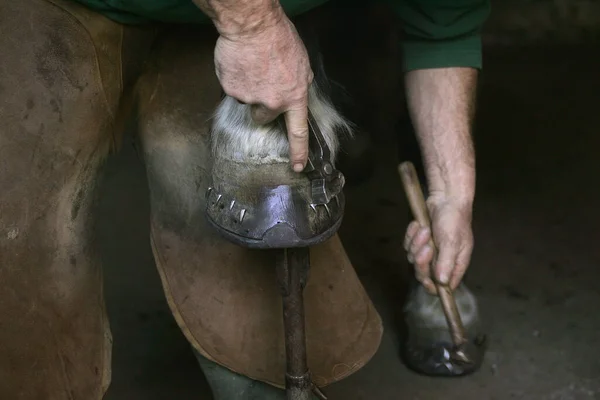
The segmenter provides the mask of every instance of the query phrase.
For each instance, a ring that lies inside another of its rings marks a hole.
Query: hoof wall
[[[455,350],[453,344],[445,342],[434,343],[430,347],[414,348],[406,348],[403,358],[408,367],[418,373],[429,376],[452,377],[457,377],[469,375],[477,371],[481,366],[485,352],[485,336],[479,336],[465,345],[461,350],[469,361],[465,362],[454,357]]]

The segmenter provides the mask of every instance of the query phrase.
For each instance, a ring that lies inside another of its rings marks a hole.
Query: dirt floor
[[[529,49],[486,52],[476,135],[478,158],[478,184],[474,223],[476,245],[467,283],[478,296],[489,336],[489,348],[483,368],[472,376],[456,379],[436,379],[416,375],[407,369],[398,358],[398,336],[395,321],[402,304],[407,265],[401,245],[408,214],[396,169],[395,148],[385,141],[379,144],[381,157],[372,180],[347,189],[348,205],[341,234],[352,261],[384,320],[386,331],[379,352],[363,370],[326,390],[330,399],[359,400],[427,399],[462,400],[501,399],[554,400],[600,399],[600,287],[597,281],[600,276],[600,187],[598,183],[600,132],[600,54],[597,49],[571,49]],[[101,197],[98,240],[105,266],[107,299],[114,337],[113,382],[106,400],[152,400],[211,399],[208,388],[184,338],[169,313],[153,263],[148,240],[148,195],[143,168],[130,145],[108,163]]]

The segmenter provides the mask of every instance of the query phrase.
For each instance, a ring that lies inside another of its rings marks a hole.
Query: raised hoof
[[[211,185],[207,193],[207,214],[210,224],[225,238],[241,246],[258,249],[305,247],[312,246],[325,241],[335,235],[342,221],[345,199],[342,191],[327,204],[317,205],[311,203],[311,182],[305,174],[293,172],[287,162],[256,164],[221,159],[216,161],[213,169]]]
[[[416,285],[411,292],[405,309],[406,337],[403,347],[402,357],[407,366],[416,372],[430,376],[456,377],[468,375],[475,372],[481,367],[486,349],[486,337],[482,332],[477,300],[463,283],[454,292],[456,303],[465,330],[467,342],[459,349],[466,357],[468,363],[453,356],[456,352],[439,297],[428,294],[421,285]]]

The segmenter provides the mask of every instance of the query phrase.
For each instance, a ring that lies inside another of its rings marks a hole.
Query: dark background
[[[323,34],[327,70],[354,96],[355,118],[363,133],[359,145],[349,151],[353,157],[344,171],[352,180],[347,189],[348,206],[340,233],[356,269],[383,318],[386,330],[379,352],[363,370],[326,390],[331,399],[419,399],[474,400],[485,399],[572,400],[600,398],[600,286],[599,206],[600,196],[598,151],[600,140],[600,1],[507,1],[494,1],[492,15],[484,34],[485,49],[475,136],[477,151],[478,176],[474,223],[476,245],[467,283],[478,297],[491,342],[482,370],[471,376],[458,379],[435,379],[415,375],[402,364],[398,356],[398,336],[392,320],[401,308],[408,267],[401,244],[408,218],[408,210],[396,171],[399,140],[411,139],[404,109],[397,50],[397,26],[386,9],[375,6],[334,10],[335,3],[325,8],[321,16],[329,27]],[[211,399],[209,391],[189,347],[168,310],[150,252],[148,229],[148,193],[143,166],[129,143],[107,163],[100,198],[97,236],[104,264],[108,307],[114,337],[113,377],[107,400],[152,400]]]

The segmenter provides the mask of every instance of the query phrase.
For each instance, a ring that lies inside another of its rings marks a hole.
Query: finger
[[[251,106],[251,114],[252,118],[256,123],[261,125],[265,125],[271,122],[276,119],[280,112],[275,110],[271,110],[263,105],[257,104]]]
[[[433,295],[437,295],[437,289],[433,281],[429,278],[425,278],[421,283],[429,293],[429,294]]]
[[[425,245],[416,253],[414,253],[414,260],[416,264],[423,267],[423,269],[428,276],[430,275],[430,269],[431,263],[433,259],[433,249],[429,245]]]
[[[404,242],[403,246],[406,252],[407,251],[409,250],[410,244],[412,241],[412,239],[419,229],[420,227],[419,223],[416,221],[412,221],[407,228],[406,233],[404,238]]]
[[[287,126],[290,149],[290,160],[295,172],[301,172],[305,167],[308,156],[308,113],[306,99],[302,103],[285,113],[286,126]]]
[[[438,244],[439,248],[437,257],[435,261],[434,272],[434,279],[446,286],[449,282],[452,271],[456,262],[457,253],[456,246],[451,241],[443,240]]]
[[[428,291],[432,294],[436,294],[436,289],[434,284],[431,278],[431,264],[433,257],[433,249],[429,245],[425,245],[414,257],[415,272],[417,280],[423,284]]]
[[[418,230],[416,234],[414,235],[410,245],[409,250],[411,253],[416,254],[427,244],[431,237],[430,229],[426,227]]]
[[[420,270],[415,270],[415,276],[417,280],[421,283],[430,294],[435,295],[437,294],[437,289],[434,283],[429,276],[423,275]]]
[[[470,263],[471,258],[473,249],[473,244],[471,240],[470,243],[463,248],[458,254],[456,259],[456,263],[453,269],[450,284],[451,289],[454,290],[459,285],[465,274],[467,270]]]
[[[419,281],[431,280],[431,264],[433,253],[431,247],[427,246],[415,255],[411,255],[416,273]]]

